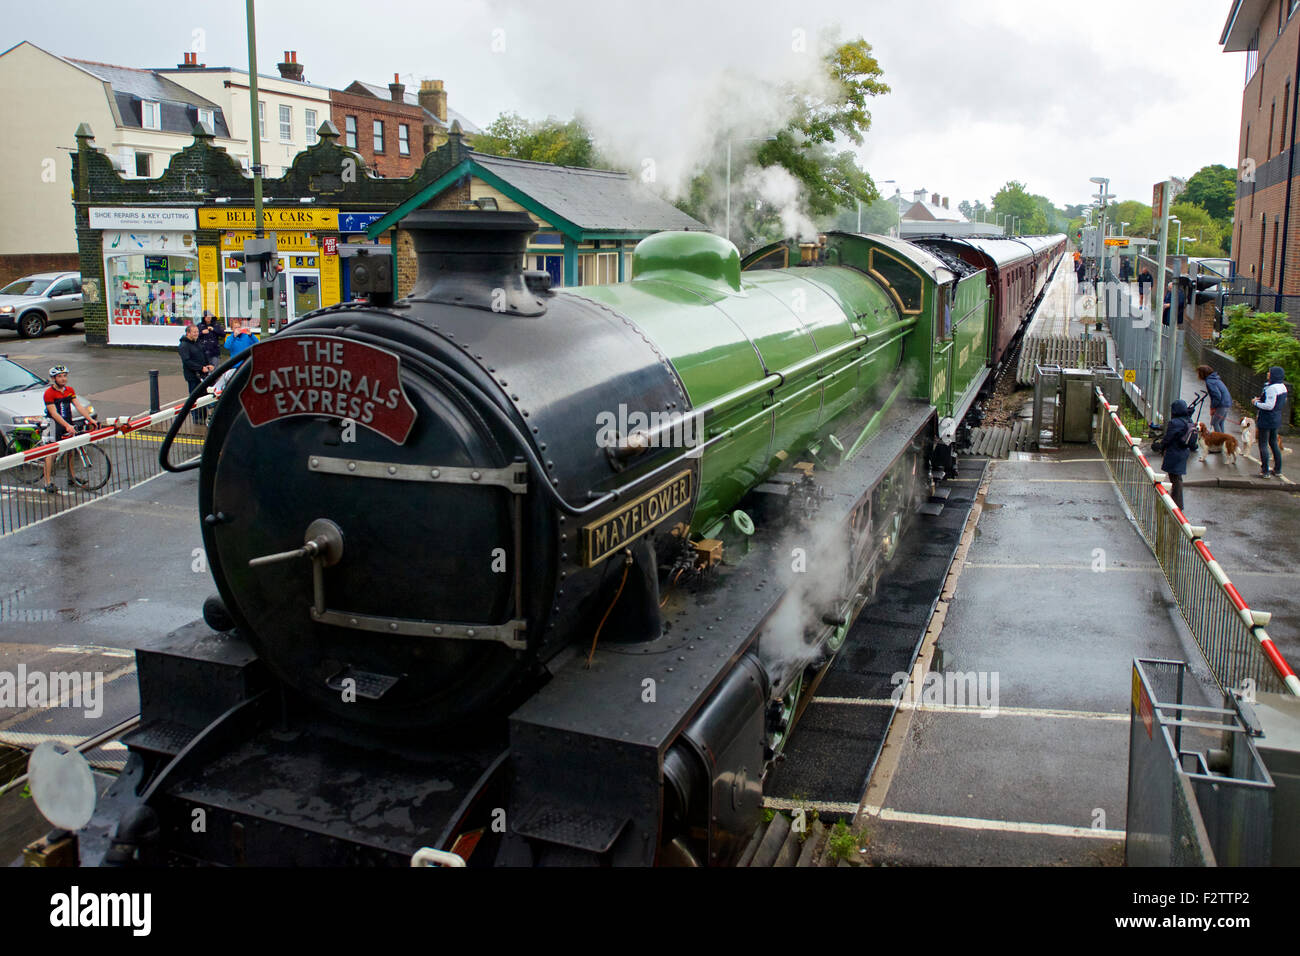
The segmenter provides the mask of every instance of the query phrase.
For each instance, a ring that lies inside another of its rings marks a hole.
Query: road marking
[[[135,654],[134,650],[96,645],[60,645],[43,649],[47,652],[66,654],[90,654],[107,657],[122,658],[134,658]]]
[[[1017,476],[1009,476],[1007,477],[994,480],[1003,483],[1027,484],[1036,483],[1087,483],[1112,484],[1112,479],[1063,479],[1041,478],[1025,478]]]
[[[899,710],[980,715],[993,711],[997,714],[1021,717],[1078,719],[1127,722],[1131,719],[1128,713],[1099,712],[1044,708],[999,706],[995,708],[976,705],[934,704],[920,702],[900,701],[896,704]],[[814,696],[810,702],[832,705],[893,707],[896,702],[891,699],[828,697]]]
[[[861,813],[887,822],[910,823],[974,830],[1120,841],[1126,839],[1126,831],[1065,825],[951,816],[903,811],[875,806],[864,806]]]
[[[1093,573],[1110,573],[1114,571],[1147,572],[1158,572],[1162,570],[1159,565],[1107,565],[1104,571],[1094,571],[1090,565],[1070,564],[1038,564],[1034,563],[1020,564],[976,563],[968,563],[965,567],[982,569],[1019,570],[1087,571]]]

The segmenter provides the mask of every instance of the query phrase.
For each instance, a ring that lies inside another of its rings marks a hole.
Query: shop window
[[[202,308],[196,258],[188,254],[130,252],[122,254],[109,253],[105,258],[105,274],[107,282],[110,312],[110,326],[183,326],[201,316]]]
[[[156,130],[161,130],[161,118],[160,103],[152,101],[142,101],[142,126],[145,129]]]
[[[399,124],[399,154],[405,156],[410,155],[409,136],[409,128],[407,124]]]
[[[265,102],[259,100],[258,105],[258,122],[260,139],[267,140],[267,131],[265,111]]]
[[[215,132],[214,110],[209,109],[199,108],[197,112],[198,122],[204,125],[209,132]]]
[[[308,145],[312,145],[319,141],[318,133],[317,110],[306,109],[305,114],[306,138]]]
[[[147,178],[151,177],[151,154],[146,152],[136,152],[134,156],[135,160],[135,176]]]
[[[283,142],[292,142],[293,137],[292,132],[292,108],[288,105],[279,105],[279,124],[280,140]]]
[[[345,116],[345,144],[348,148],[357,149],[357,121],[355,116]]]
[[[384,153],[384,125],[382,120],[375,120],[373,123],[373,140],[374,144],[373,149],[376,154]]]
[[[617,261],[618,253],[593,253],[578,255],[578,285],[603,285],[616,283],[618,266]]]

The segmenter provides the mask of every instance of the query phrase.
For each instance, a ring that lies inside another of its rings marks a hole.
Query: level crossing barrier
[[[1251,609],[1203,540],[1205,528],[1191,525],[1173,500],[1136,442],[1119,419],[1118,406],[1109,404],[1099,388],[1095,393],[1103,411],[1095,439],[1113,478],[1162,569],[1184,617],[1206,661],[1223,690],[1240,689],[1287,693],[1300,696],[1300,680],[1264,630],[1271,618],[1270,614]]]
[[[88,502],[129,488],[159,473],[158,455],[166,429],[179,411],[182,403],[174,402],[156,412],[106,419],[100,428],[58,441],[0,457],[0,535],[8,534]],[[107,478],[101,485],[103,459],[95,453],[94,474],[84,487],[75,480],[66,463],[82,449],[92,445],[103,451],[109,466]],[[184,450],[199,454],[207,428],[189,423],[176,441]],[[45,490],[44,461],[53,457],[52,482],[57,490],[52,494]],[[195,400],[194,409],[203,409],[217,402],[217,396],[209,394]]]

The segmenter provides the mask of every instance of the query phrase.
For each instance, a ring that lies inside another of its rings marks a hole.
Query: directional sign
[[[1153,190],[1152,215],[1152,222],[1157,223],[1162,219],[1164,212],[1164,201],[1166,182],[1161,182],[1154,185]]]
[[[1109,237],[1104,240],[1104,244],[1107,246],[1118,247],[1127,247],[1129,244],[1129,239],[1126,237]]]

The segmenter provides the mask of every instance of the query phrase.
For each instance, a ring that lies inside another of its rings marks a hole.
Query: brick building
[[[1293,158],[1297,140],[1297,107],[1300,85],[1300,0],[1233,0],[1220,40],[1225,52],[1246,52],[1238,164],[1239,171],[1232,241],[1235,269],[1249,292],[1300,294],[1300,170]]]
[[[394,291],[405,295],[413,283],[414,254],[395,220],[412,208],[461,208],[473,202],[483,208],[528,209],[540,225],[528,251],[528,267],[550,270],[557,286],[622,281],[634,241],[659,230],[705,228],[622,173],[555,166],[478,154],[467,146],[454,120],[444,145],[427,153],[410,177],[382,178],[372,175],[363,156],[343,145],[333,123],[321,124],[318,142],[298,154],[282,177],[262,179],[266,231],[276,233],[279,270],[268,317],[275,326],[313,310],[350,299],[348,259],[361,252],[395,255]],[[175,347],[184,326],[210,308],[224,321],[254,317],[243,272],[245,242],[254,235],[253,181],[206,127],[195,125],[191,144],[176,154],[157,179],[123,178],[105,151],[95,146],[93,129],[84,122],[76,131],[77,149],[72,158],[73,206],[83,290],[85,339],[92,344]]]
[[[363,81],[355,81],[339,93],[339,102],[345,101],[359,111],[370,110],[374,115],[367,121],[358,111],[334,110],[334,123],[343,133],[345,145],[356,149],[370,161],[374,156],[374,137],[383,135],[385,152],[401,161],[404,154],[389,147],[388,139],[401,133],[398,127],[380,130],[373,123],[391,114],[395,124],[410,124],[410,152],[413,157],[417,152],[416,141],[420,143],[419,156],[432,151],[446,143],[453,124],[458,124],[465,143],[472,146],[474,138],[481,130],[463,115],[449,107],[444,83],[440,80],[422,80],[418,91],[409,90],[400,80],[400,75],[394,73],[394,80],[386,88]],[[355,120],[355,144],[349,139],[349,116]]]
[[[427,151],[424,130],[426,114],[420,105],[406,102],[404,85],[396,73],[388,88],[388,98],[379,97],[360,83],[354,83],[345,90],[331,90],[331,118],[343,137],[343,145],[360,153],[376,175],[386,177],[409,177],[415,172]]]

